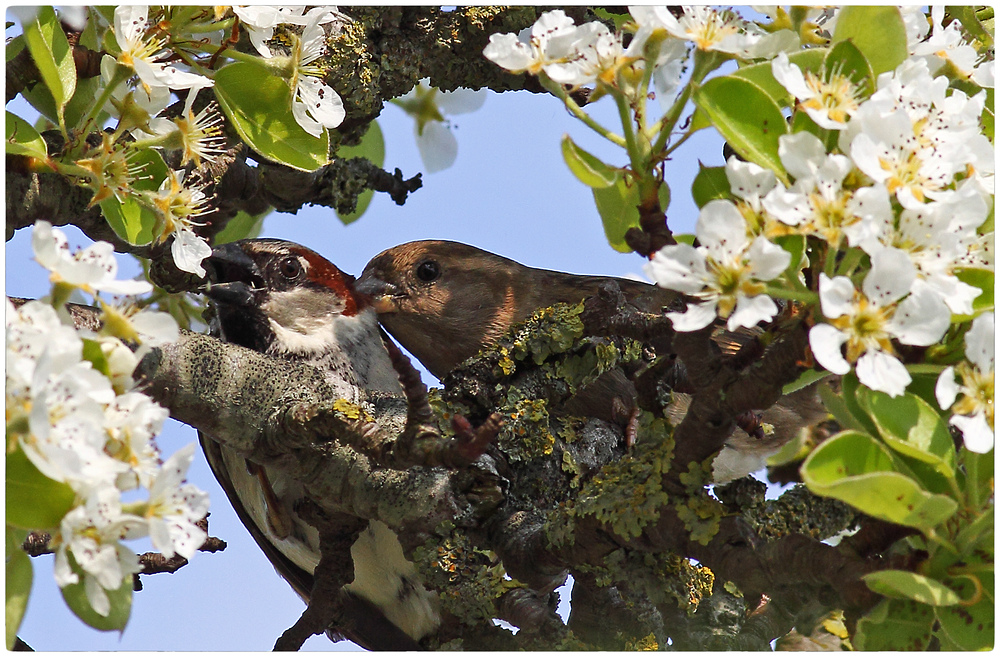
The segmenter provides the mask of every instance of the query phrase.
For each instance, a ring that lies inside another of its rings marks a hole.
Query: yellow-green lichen
[[[506,577],[506,572],[494,553],[475,547],[465,532],[450,525],[441,527],[447,532],[443,538],[433,538],[414,551],[414,559],[427,585],[438,591],[444,609],[470,625],[490,621],[497,616],[496,602],[504,593],[513,588],[524,587],[521,583]]]
[[[579,487],[579,480],[582,472],[580,467],[569,451],[565,450],[564,449],[562,457],[562,470],[567,473],[571,474],[573,477],[570,483],[570,487],[574,489]]]
[[[541,364],[550,355],[566,352],[583,334],[583,325],[580,315],[584,309],[582,303],[572,305],[560,303],[548,308],[539,309],[514,332],[511,354],[516,360],[523,360],[530,355],[536,364]]]
[[[644,637],[636,639],[633,641],[626,640],[625,644],[625,651],[657,651],[661,650],[654,634],[651,633]]]
[[[337,413],[350,420],[361,420],[365,422],[370,422],[374,421],[371,415],[363,408],[344,399],[336,399],[333,403],[333,408]]]
[[[663,474],[669,469],[673,451],[673,442],[669,425],[662,418],[654,418],[650,413],[642,413],[636,431],[637,439],[631,454],[616,462],[608,464],[581,488],[574,511],[578,516],[591,515],[601,522],[609,525],[614,532],[627,539],[640,536],[644,527],[659,518],[659,510],[668,503],[669,497],[662,487]]]
[[[585,566],[579,570],[592,574],[598,586],[623,585],[621,590],[641,594],[654,605],[673,603],[683,610],[693,614],[701,600],[713,593],[714,575],[707,567],[696,564],[689,559],[672,553],[655,553],[625,548],[620,548],[606,555],[602,566]]]
[[[523,460],[552,454],[555,443],[555,436],[549,431],[549,416],[548,405],[545,400],[524,398],[513,388],[508,395],[508,402],[502,411],[504,424],[497,439],[497,445],[513,460]]]

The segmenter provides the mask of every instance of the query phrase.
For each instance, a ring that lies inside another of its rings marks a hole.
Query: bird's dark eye
[[[296,279],[302,274],[303,268],[298,258],[294,256],[290,256],[285,258],[279,262],[278,269],[280,274],[286,279],[291,281]]]
[[[416,274],[421,281],[427,282],[431,282],[439,278],[441,272],[438,263],[432,260],[426,260],[417,265]]]

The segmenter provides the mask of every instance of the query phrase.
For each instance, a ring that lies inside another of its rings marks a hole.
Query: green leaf
[[[780,136],[788,133],[788,126],[779,106],[762,88],[745,79],[732,76],[721,76],[710,80],[696,90],[693,96],[695,104],[706,113],[716,128],[736,152],[745,159],[771,169],[783,180],[788,179],[778,156],[778,141]]]
[[[33,569],[30,558],[20,547],[28,532],[16,529],[8,525],[6,529],[6,612],[5,616],[6,628],[6,648],[11,651],[26,609],[33,579]]]
[[[853,41],[840,41],[831,48],[824,59],[824,68],[828,73],[832,71],[839,71],[850,79],[857,86],[862,97],[867,98],[875,91],[875,77],[870,63]]]
[[[38,12],[36,20],[24,27],[24,35],[29,50],[43,80],[55,101],[57,117],[61,126],[65,127],[63,112],[66,104],[73,95],[76,83],[76,70],[71,48],[52,7],[41,7]]]
[[[562,154],[567,165],[576,178],[589,187],[596,189],[603,189],[615,184],[619,170],[606,164],[574,143],[568,135],[564,135],[561,144]]]
[[[806,239],[804,235],[786,235],[776,237],[774,242],[792,255],[785,273],[790,277],[797,277],[799,271],[803,268],[804,264],[808,264],[804,259],[806,247]]]
[[[949,478],[954,478],[956,454],[954,444],[947,426],[938,413],[928,402],[909,392],[894,398],[885,393],[859,387],[857,398],[862,408],[866,410],[885,442],[898,452],[932,465],[936,471]]]
[[[947,13],[960,21],[965,30],[974,38],[988,46],[993,44],[993,37],[980,21],[976,14],[975,8],[971,6],[947,6]]]
[[[120,202],[114,195],[99,203],[103,213],[111,228],[122,238],[132,244],[140,245],[149,244],[155,236],[153,231],[159,220],[157,213],[151,208],[141,203],[133,196],[127,196]],[[130,163],[142,166],[142,172],[132,185],[135,190],[156,192],[168,173],[168,168],[161,155],[155,149],[143,149],[130,159]]]
[[[727,199],[731,197],[731,189],[724,167],[706,167],[699,161],[699,171],[692,184],[692,196],[698,208],[704,207],[709,201],[717,199]]]
[[[863,575],[862,578],[871,590],[887,597],[909,599],[932,606],[948,606],[958,604],[961,600],[958,594],[939,581],[909,571],[897,570],[882,570]]]
[[[864,432],[872,436],[878,435],[878,430],[874,423],[872,422],[867,413],[860,405],[857,399],[858,390],[863,387],[860,383],[855,373],[852,371],[842,377],[841,382],[841,393],[845,403],[851,413],[862,424]]]
[[[320,138],[313,137],[298,125],[291,112],[292,93],[286,80],[271,74],[267,68],[246,62],[235,62],[224,67],[216,72],[214,90],[220,105],[241,138],[258,153],[270,160],[304,171],[313,171],[329,163],[329,136],[325,130]]]
[[[986,567],[992,568],[993,564],[991,559],[988,564],[982,564],[983,569],[973,574],[979,581],[979,587],[968,577],[953,577],[948,582],[956,589],[963,600],[968,601],[977,600],[972,604],[966,603],[960,606],[942,607],[935,609],[936,616],[940,624],[941,631],[958,649],[968,651],[975,650],[979,651],[990,650],[994,647],[995,618],[994,573]]]
[[[84,338],[83,342],[82,359],[91,363],[94,369],[104,375],[110,377],[110,368],[106,357],[101,347],[101,343],[95,340]]]
[[[613,185],[602,189],[592,188],[596,206],[601,217],[606,237],[610,245],[618,251],[626,253],[633,251],[624,240],[627,229],[641,225],[638,211],[639,195],[636,185],[626,183],[625,175],[619,172]],[[669,189],[665,184],[661,184],[659,192],[661,207],[669,207]]]
[[[929,648],[932,638],[932,631],[934,616],[930,607],[911,600],[885,599],[877,605],[859,620],[856,632],[852,642],[855,649],[864,651],[899,650],[923,651]]]
[[[780,106],[787,107],[791,105],[794,99],[781,83],[777,81],[773,74],[771,60],[763,63],[741,67],[729,75],[733,77],[739,77],[757,85]],[[789,56],[789,62],[796,65],[804,72],[809,71],[818,74],[822,67],[824,57],[828,51],[825,47],[795,52]]]
[[[893,70],[906,59],[908,55],[905,25],[898,8],[889,6],[878,7],[872,6],[847,6],[838,12],[838,18],[832,41],[835,44],[850,39],[869,62],[874,76]]]
[[[991,550],[994,543],[994,514],[992,507],[982,512],[970,523],[961,528],[955,538],[955,544],[963,556],[971,554],[975,549],[982,549]]]
[[[261,232],[264,218],[271,212],[271,208],[257,216],[251,215],[243,211],[239,211],[236,216],[229,220],[225,228],[216,235],[213,241],[215,245],[246,239],[255,238],[259,236]]]
[[[986,100],[981,118],[983,128],[983,132],[989,139],[991,143],[994,141],[995,129],[995,91],[993,87],[986,89]]]
[[[55,481],[42,474],[20,448],[6,455],[6,523],[15,527],[28,530],[44,530],[58,527],[61,520],[74,504],[75,494],[67,484]]]
[[[128,622],[131,610],[133,577],[129,575],[124,577],[121,586],[115,590],[105,590],[110,602],[110,610],[107,616],[102,616],[93,609],[86,595],[84,579],[85,575],[71,553],[68,554],[71,570],[78,575],[79,579],[78,583],[65,586],[61,589],[64,600],[75,615],[88,625],[96,629],[104,631],[122,631]]]
[[[337,156],[342,159],[348,159],[356,157],[361,157],[368,160],[378,167],[382,167],[385,159],[385,146],[383,134],[377,121],[373,121],[369,124],[369,128],[358,145],[338,148]],[[338,212],[338,216],[344,225],[348,225],[362,216],[373,198],[374,192],[369,189],[359,195],[355,210],[349,214],[343,215]]]
[[[885,448],[869,435],[852,431],[845,431],[823,442],[804,462],[801,471],[804,481],[813,493],[841,500],[871,516],[899,524],[929,530],[951,517],[958,508],[957,503],[949,497],[928,492],[910,477],[895,471],[893,460]]]
[[[972,301],[974,315],[953,315],[953,321],[968,321],[980,313],[994,308],[995,280],[995,274],[991,269],[979,268],[956,268],[954,272],[956,277],[961,281],[984,291]]]
[[[7,111],[6,116],[6,153],[13,155],[24,155],[37,158],[43,161],[47,160],[47,151],[45,142],[39,133],[29,124],[19,117]]]
[[[826,409],[830,412],[842,428],[865,432],[866,427],[851,411],[841,394],[833,390],[829,384],[824,383],[817,388]]]

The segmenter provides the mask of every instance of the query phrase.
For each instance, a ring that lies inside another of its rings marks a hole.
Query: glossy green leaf
[[[329,136],[325,131],[320,138],[313,137],[299,126],[291,112],[292,94],[286,79],[272,75],[267,68],[246,62],[236,62],[226,66],[216,72],[214,90],[221,107],[241,138],[258,153],[268,159],[304,171],[313,171],[329,163]]]
[[[727,199],[731,197],[731,189],[724,167],[707,167],[699,162],[699,171],[692,184],[692,196],[698,208],[704,207],[709,201],[717,199]]]
[[[55,101],[57,116],[61,125],[64,125],[63,112],[67,103],[74,93],[77,78],[73,53],[60,24],[52,7],[41,7],[34,22],[24,26],[25,40],[42,79]]]
[[[603,189],[615,184],[619,170],[606,164],[574,143],[568,135],[564,135],[561,144],[562,153],[567,166],[580,182],[594,189]]]
[[[26,46],[23,34],[21,34],[11,38],[7,41],[5,50],[6,62],[8,63],[18,55]]]
[[[158,215],[153,209],[139,202],[133,197],[127,196],[121,201],[112,196],[99,203],[103,213],[111,228],[122,238],[132,244],[141,245],[150,243],[155,236],[154,229],[158,222]],[[132,185],[134,189],[141,191],[157,191],[168,174],[168,168],[161,155],[155,149],[144,149],[129,160],[132,164],[142,167],[142,172]]]
[[[818,389],[819,394],[824,406],[833,416],[842,428],[865,432],[866,428],[856,416],[851,411],[840,392],[833,390],[829,384],[821,384]]]
[[[30,558],[20,547],[28,532],[16,529],[8,525],[6,529],[6,602],[5,606],[6,640],[6,649],[12,650],[29,598],[33,576],[33,569]]]
[[[995,531],[993,507],[984,511],[971,522],[960,529],[954,541],[961,555],[966,556],[978,549],[983,550],[991,550],[994,544],[994,535]]]
[[[856,632],[852,639],[853,647],[857,650],[870,651],[893,650],[923,651],[929,648],[933,637],[932,632],[934,620],[933,610],[929,606],[910,600],[884,599],[859,620]]]
[[[626,253],[633,251],[625,241],[625,234],[630,227],[639,227],[640,220],[638,211],[639,195],[635,185],[627,184],[624,174],[618,173],[615,184],[603,189],[592,188],[596,206],[601,217],[606,237],[610,245],[618,251]],[[669,188],[663,183],[659,189],[661,207],[665,208],[669,206]]]
[[[850,39],[871,65],[874,76],[893,70],[906,59],[908,55],[905,25],[898,8],[890,6],[846,6],[839,11],[837,22],[833,36],[833,44]]]
[[[43,160],[47,159],[47,151],[45,142],[39,133],[29,124],[19,117],[7,111],[6,116],[6,153],[13,155],[25,155]]]
[[[870,63],[853,41],[847,40],[836,43],[829,51],[824,59],[824,68],[827,72],[838,71],[849,78],[857,87],[862,97],[867,98],[875,91],[875,77]]]
[[[249,239],[258,237],[261,233],[264,219],[271,211],[270,208],[268,211],[256,216],[251,215],[243,211],[239,211],[236,216],[229,220],[225,228],[214,237],[213,244],[218,245],[244,239]]]
[[[995,274],[992,270],[983,268],[957,268],[954,273],[960,281],[984,291],[972,301],[975,315],[994,308],[995,280]],[[973,316],[957,315],[952,320],[965,321]]]
[[[743,158],[775,171],[779,178],[786,179],[786,174],[778,156],[778,141],[780,136],[788,133],[788,126],[779,106],[762,88],[745,79],[732,76],[721,76],[708,81],[693,93],[694,103],[708,115],[716,128],[735,151]]]
[[[111,378],[110,369],[107,359],[101,347],[101,343],[95,340],[84,338],[83,340],[82,359],[90,362],[95,370]]]
[[[940,624],[941,631],[957,649],[967,651],[984,651],[993,649],[995,638],[995,585],[992,558],[987,564],[981,559],[977,559],[974,563],[982,568],[972,576],[978,580],[978,584],[970,577],[953,577],[948,581],[966,604],[935,609],[936,616]]]
[[[369,124],[369,128],[357,146],[340,147],[337,152],[337,156],[342,159],[348,159],[356,157],[363,157],[379,167],[383,166],[385,158],[385,144],[383,134],[377,121],[373,121]],[[362,216],[373,198],[374,192],[369,189],[359,195],[355,210],[348,214],[343,215],[338,212],[338,217],[346,226]]]
[[[785,235],[774,238],[776,243],[791,255],[788,267],[786,269],[786,275],[792,277],[796,277],[805,264],[809,264],[805,261],[806,239],[804,235]]]
[[[813,493],[842,500],[869,515],[898,524],[929,530],[951,517],[958,508],[957,503],[949,497],[928,492],[915,480],[895,470],[893,459],[883,446],[870,436],[859,432],[845,431],[822,443],[804,462],[801,470],[804,481]]]
[[[41,473],[20,448],[6,455],[6,523],[15,527],[27,530],[44,530],[58,527],[61,520],[72,507],[75,500],[75,494],[67,484],[50,479]]]
[[[948,477],[954,477],[956,454],[954,444],[947,426],[938,413],[928,402],[910,393],[892,397],[885,393],[861,387],[858,391],[857,399],[877,427],[880,435],[890,447],[908,456],[932,465],[937,471]]]
[[[993,37],[980,21],[976,14],[976,8],[972,6],[947,6],[947,13],[953,17],[958,19],[967,32],[974,38],[987,45],[993,44]]]
[[[95,611],[88,600],[85,589],[85,575],[70,552],[69,557],[70,568],[80,577],[78,583],[65,586],[61,588],[63,599],[78,618],[91,627],[103,631],[122,631],[128,622],[131,611],[133,580],[131,575],[124,577],[121,585],[118,589],[105,591],[109,599],[110,605],[110,610],[107,616],[102,616]]]
[[[993,143],[995,132],[995,91],[993,87],[986,89],[986,100],[981,118],[983,128],[983,132]]]
[[[862,578],[871,590],[887,597],[911,599],[932,606],[946,606],[958,604],[960,600],[959,595],[939,581],[924,576],[913,572],[900,570],[882,570],[863,575]]]
[[[773,74],[771,60],[763,63],[741,67],[729,75],[750,81],[758,86],[780,106],[787,107],[791,105],[793,99],[789,92],[776,79]],[[828,51],[825,47],[800,51],[789,55],[789,62],[799,67],[803,72],[810,71],[818,74],[822,67],[824,57]]]
[[[857,400],[858,391],[863,387],[857,377],[855,373],[852,371],[842,377],[841,382],[841,394],[845,403],[852,415],[857,418],[863,428],[863,432],[867,433],[872,436],[878,435],[878,429],[869,417],[866,411],[862,408]]]

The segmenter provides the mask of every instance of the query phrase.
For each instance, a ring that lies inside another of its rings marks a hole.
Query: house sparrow
[[[270,239],[254,239],[216,246],[209,260],[209,282],[203,291],[213,302],[212,330],[220,339],[280,358],[306,361],[322,371],[337,397],[362,406],[381,396],[402,397],[402,389],[384,345],[374,309],[353,289],[354,279],[315,252],[294,243]],[[371,521],[352,547],[355,580],[344,588],[349,592],[345,614],[351,617],[350,627],[335,629],[368,649],[418,649],[417,641],[435,629],[440,621],[437,596],[423,588],[412,563],[406,560],[395,533],[380,521]],[[280,574],[304,600],[308,601],[320,556],[318,531],[295,513],[298,505],[307,497],[302,486],[279,471],[250,461],[203,435],[200,439],[210,466],[247,529]]]
[[[392,336],[438,378],[498,340],[514,325],[525,320],[537,309],[559,303],[576,303],[595,294],[608,280],[617,283],[628,302],[640,310],[658,314],[678,298],[676,293],[647,283],[624,279],[571,274],[532,268],[472,246],[450,241],[427,240],[406,243],[381,252],[367,264],[355,288],[371,296],[380,322]],[[715,462],[715,481],[720,484],[762,468],[765,460],[804,428],[827,417],[813,386],[800,395],[784,398],[763,414],[762,420],[776,428],[762,440],[737,428]],[[618,421],[624,418],[617,409],[626,408],[625,419],[635,404],[636,390],[621,370],[612,370],[568,402],[563,410]],[[713,338],[724,352],[731,354],[760,332],[752,329],[728,332],[719,327]],[[675,392],[675,401],[666,412],[675,425],[683,418],[690,398]]]
[[[675,293],[649,284],[625,279],[570,274],[533,268],[462,243],[443,241],[419,241],[401,245],[383,252],[369,262],[357,284],[358,290],[371,295],[381,324],[436,377],[441,378],[459,364],[495,342],[515,325],[527,319],[538,309],[560,303],[576,303],[599,292],[602,285],[610,281],[617,283],[628,302],[640,310],[657,314],[677,297]],[[622,370],[615,367],[564,404],[561,410],[569,414],[584,414],[624,425],[628,422],[636,395],[635,387]]]

